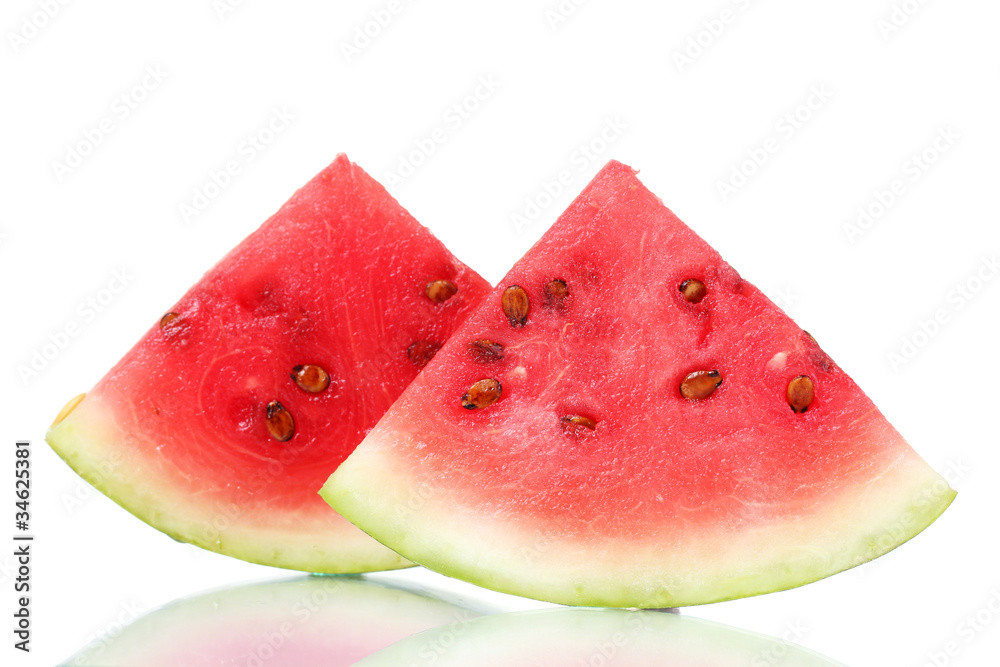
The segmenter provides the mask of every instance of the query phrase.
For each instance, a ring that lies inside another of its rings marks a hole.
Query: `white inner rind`
[[[880,556],[919,533],[944,511],[955,495],[944,480],[908,447],[882,470],[872,470],[868,481],[847,488],[806,514],[800,513],[788,520],[732,530],[720,525],[699,525],[681,539],[663,543],[652,536],[624,535],[611,538],[565,539],[559,535],[558,518],[553,518],[551,529],[489,516],[462,503],[460,490],[440,487],[434,478],[423,479],[415,466],[400,465],[394,449],[413,450],[420,447],[413,434],[395,431],[381,423],[331,477],[320,494],[345,517],[362,526],[377,540],[429,568],[495,590],[570,605],[661,607],[694,605],[787,589],[820,579]]]
[[[130,436],[118,415],[96,395],[90,394],[65,419],[54,425],[46,436],[48,443],[83,478],[133,515],[175,539],[250,562],[316,573],[342,573],[394,569],[413,565],[376,542],[334,512],[297,515],[292,512],[271,512],[251,505],[252,500],[235,492],[231,503],[210,502],[189,490],[191,485],[178,483],[179,471],[146,442]]]

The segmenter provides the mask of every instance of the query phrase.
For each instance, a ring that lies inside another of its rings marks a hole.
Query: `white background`
[[[0,269],[3,283],[3,441],[0,540],[13,533],[13,440],[33,441],[33,653],[13,651],[11,549],[0,548],[3,664],[47,665],[64,659],[132,608],[148,609],[208,588],[285,574],[174,543],[90,489],[44,445],[44,431],[65,400],[91,387],[190,284],[341,151],[369,171],[460,257],[496,283],[609,157],[641,169],[640,178],[742,273],[780,304],[857,380],[916,449],[960,491],[954,505],[924,534],[872,564],[793,591],[696,608],[683,612],[779,637],[791,622],[806,628],[799,642],[849,666],[931,664],[929,654],[951,665],[989,665],[1000,655],[1000,621],[987,605],[1000,609],[997,526],[998,285],[989,261],[1000,249],[996,210],[1000,54],[996,35],[1000,6],[986,0],[902,3],[896,17],[892,0],[807,3],[788,0],[667,3],[591,0],[555,22],[557,2],[402,2],[386,27],[349,58],[343,49],[389,0],[348,3],[248,0],[220,13],[221,2],[140,3],[117,0],[67,2],[46,18],[40,0],[7,0],[0,15],[0,147]],[[229,159],[241,170],[196,216],[181,215]],[[903,192],[859,235],[844,230],[898,178]],[[244,141],[266,128],[276,109],[295,117],[250,159]],[[56,166],[105,120],[112,128],[69,173]],[[117,271],[127,276],[127,286],[91,315],[86,300],[100,297]],[[736,168],[754,172],[726,198],[719,191]],[[445,138],[429,156],[412,153],[437,127]],[[410,176],[390,184],[388,175],[413,156],[421,163]],[[544,185],[566,169],[571,184],[548,200]],[[46,346],[74,323],[79,329],[57,352]],[[774,138],[763,166],[741,164]],[[520,230],[513,222],[531,200],[540,205]],[[413,573],[444,588],[472,589],[425,573]],[[25,371],[43,348],[50,354],[34,375]],[[933,162],[920,169],[911,159],[926,152]],[[493,78],[495,91],[477,90],[477,81]],[[451,107],[464,102],[471,110],[461,119]],[[509,608],[534,606],[504,598]]]

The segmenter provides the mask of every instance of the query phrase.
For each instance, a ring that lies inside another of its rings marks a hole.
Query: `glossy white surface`
[[[953,483],[959,498],[938,522],[914,540],[871,564],[796,590],[686,610],[686,614],[796,643],[850,666],[993,665],[1000,650],[1000,585],[996,535],[998,436],[995,427],[1000,239],[995,213],[1000,108],[996,3],[727,1],[714,3],[578,2],[433,3],[203,0],[185,3],[7,1],[1,11],[0,277],[4,288],[1,474],[5,511],[0,514],[1,664],[42,666],[65,660],[89,641],[176,599],[235,584],[288,576],[173,542],[90,489],[42,442],[46,427],[67,399],[91,386],[194,280],[342,150],[370,172],[459,256],[496,282],[608,158],[637,167],[644,182],[748,279],[788,310],[861,385],[915,448]],[[32,653],[13,650],[13,440],[32,439]],[[545,606],[494,594],[419,570],[394,575],[511,611]],[[367,28],[377,35],[348,58],[344,46]],[[885,36],[882,20],[902,24]],[[859,206],[874,216],[857,225]]]

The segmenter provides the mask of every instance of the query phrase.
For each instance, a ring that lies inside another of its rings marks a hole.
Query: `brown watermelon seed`
[[[489,378],[485,378],[474,383],[462,397],[462,407],[470,410],[481,409],[493,404],[500,398],[502,391],[501,383],[495,379]]]
[[[317,365],[295,365],[292,370],[291,377],[300,388],[309,393],[319,393],[327,389],[330,383],[330,376],[323,368]]]
[[[545,299],[546,305],[552,307],[560,309],[564,307],[566,299],[570,294],[567,283],[561,279],[555,279],[546,284]]]
[[[721,385],[723,378],[718,370],[713,370],[707,371],[703,370],[690,373],[685,377],[680,386],[680,391],[683,397],[690,400],[700,400],[705,399],[712,395],[717,387]]]
[[[479,339],[468,342],[468,351],[470,355],[475,361],[484,362],[490,362],[502,360],[504,356],[504,349],[502,345],[487,339]]]
[[[437,304],[445,302],[457,293],[458,289],[454,284],[446,280],[435,280],[427,284],[425,288],[425,294],[429,300]]]
[[[292,438],[294,434],[295,428],[294,420],[290,412],[276,399],[266,405],[266,423],[268,431],[273,438],[281,442],[285,442]]]
[[[703,282],[697,279],[688,279],[679,284],[679,289],[686,301],[693,303],[698,303],[704,299],[707,294],[707,287]]]
[[[568,415],[561,418],[561,424],[565,431],[577,430],[577,431],[582,428],[592,431],[596,429],[597,422],[590,418],[578,415]]]
[[[82,393],[70,399],[61,409],[52,423],[53,426],[61,422],[68,417],[71,412],[80,404],[85,397],[86,393]]]
[[[806,375],[799,375],[790,381],[787,388],[786,395],[787,400],[794,413],[800,414],[805,412],[811,404],[814,398],[814,385],[810,377]]]
[[[171,311],[163,315],[159,323],[160,328],[163,329],[171,325],[179,317],[179,313]]]
[[[530,308],[530,302],[526,291],[521,287],[517,285],[512,285],[504,291],[502,298],[502,308],[512,327],[517,328],[525,326]]]
[[[432,359],[442,346],[442,344],[437,342],[426,340],[419,340],[412,343],[407,349],[407,355],[410,361],[418,368],[423,368]]]

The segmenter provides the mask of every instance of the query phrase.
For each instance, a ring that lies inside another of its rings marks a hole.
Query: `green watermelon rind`
[[[295,517],[273,516],[274,521],[289,520],[289,525],[265,528],[259,520],[255,525],[232,521],[245,508],[235,507],[213,509],[207,504],[180,492],[170,481],[166,461],[158,461],[140,454],[141,449],[128,447],[130,435],[120,430],[115,412],[94,395],[88,395],[65,419],[53,425],[46,436],[47,443],[81,477],[128,512],[177,541],[190,543],[207,550],[258,564],[309,572],[335,574],[388,570],[412,567],[413,563],[370,539],[359,530],[347,525],[346,530],[332,531],[329,522],[344,520],[332,513],[322,516],[315,527],[292,522]],[[149,469],[158,467],[157,474],[149,474]]]
[[[956,496],[948,484],[913,451],[901,455],[894,466],[874,475],[865,487],[851,488],[809,519],[809,524],[767,526],[759,536],[722,532],[706,539],[721,555],[714,566],[705,558],[672,553],[662,545],[610,540],[605,544],[563,542],[556,536],[542,536],[523,526],[489,519],[466,510],[458,498],[434,497],[431,504],[421,500],[455,491],[435,488],[433,479],[393,465],[392,449],[396,441],[414,436],[402,428],[392,428],[392,410],[332,476],[319,493],[332,507],[386,546],[435,571],[487,588],[535,599],[576,606],[661,608],[699,605],[790,589],[824,578],[875,559],[913,538],[942,514]],[[605,562],[586,561],[586,554],[605,553]],[[771,553],[762,561],[752,558],[766,548]],[[429,507],[448,507],[445,517]],[[799,543],[811,546],[796,547],[796,536],[808,536]],[[670,558],[680,565],[672,568],[663,564]],[[822,535],[821,548],[816,547],[815,535]]]

